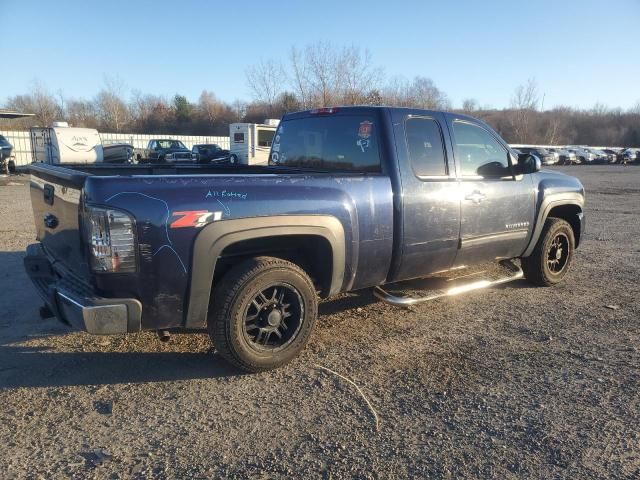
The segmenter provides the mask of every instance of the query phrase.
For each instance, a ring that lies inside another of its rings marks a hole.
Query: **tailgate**
[[[43,244],[48,253],[80,277],[87,277],[89,272],[87,263],[84,255],[80,229],[80,202],[82,189],[86,178],[89,174],[58,166],[41,164],[43,165],[30,165],[31,180],[30,185],[30,193],[37,235],[37,239]]]

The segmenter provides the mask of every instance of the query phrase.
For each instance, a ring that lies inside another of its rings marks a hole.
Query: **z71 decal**
[[[222,219],[222,211],[216,211],[212,212],[205,210],[200,210],[198,211],[181,211],[172,213],[172,217],[180,217],[172,222],[169,227],[173,229],[178,228],[192,227],[199,228],[204,226],[213,221],[218,221]]]

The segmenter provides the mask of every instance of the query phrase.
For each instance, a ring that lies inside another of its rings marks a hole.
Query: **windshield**
[[[11,144],[6,140],[4,136],[0,135],[0,146],[7,147],[11,147]]]
[[[158,140],[158,144],[160,148],[165,149],[186,149],[185,145],[180,141],[174,140]]]
[[[270,156],[269,164],[314,169],[363,172],[380,172],[380,161],[378,148],[377,118],[370,114],[314,116],[281,121],[274,138]]]

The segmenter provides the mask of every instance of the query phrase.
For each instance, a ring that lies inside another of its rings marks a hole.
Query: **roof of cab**
[[[287,113],[283,116],[283,120],[297,118],[306,117],[312,115],[324,115],[352,113],[381,110],[392,111],[405,111],[408,113],[429,115],[434,113],[453,114],[458,118],[484,122],[474,117],[464,114],[442,110],[432,110],[409,107],[385,106],[361,105],[355,106],[339,106],[325,107],[305,110]]]

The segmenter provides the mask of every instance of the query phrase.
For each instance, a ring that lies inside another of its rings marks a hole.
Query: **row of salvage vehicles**
[[[30,129],[32,157],[33,161],[49,164],[127,164],[142,163],[165,164],[228,164],[267,165],[271,145],[279,120],[267,119],[264,124],[236,123],[230,125],[230,136],[231,148],[227,150],[214,143],[200,143],[192,145],[190,149],[180,140],[162,137],[149,139],[145,149],[139,149],[128,143],[118,143],[104,144],[97,130],[86,128],[71,127],[65,122],[56,122],[50,127],[34,127]]]

